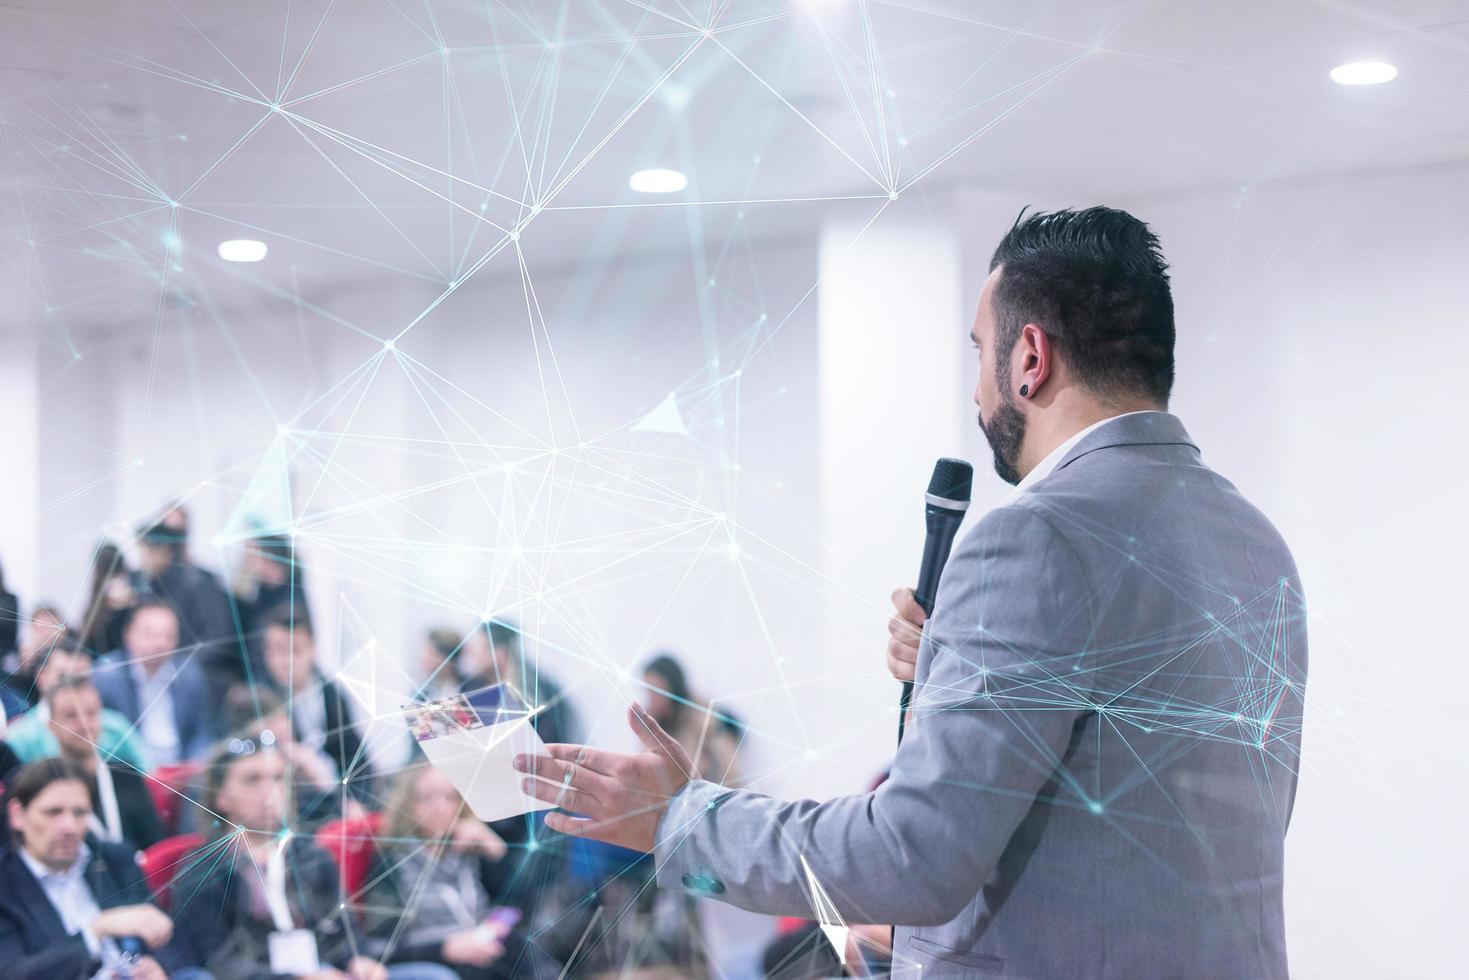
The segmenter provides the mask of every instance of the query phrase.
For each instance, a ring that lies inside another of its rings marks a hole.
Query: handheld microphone
[[[925,520],[927,532],[914,599],[926,613],[931,616],[942,572],[950,554],[954,538],[971,501],[973,466],[966,461],[950,458],[940,458],[935,465],[925,498]],[[902,688],[897,740],[901,743],[906,715],[912,699],[913,682],[904,682]]]

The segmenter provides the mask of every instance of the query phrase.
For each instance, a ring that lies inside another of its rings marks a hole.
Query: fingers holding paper
[[[697,777],[686,751],[636,703],[628,712],[629,723],[645,750],[634,754],[610,752],[579,745],[548,744],[548,756],[516,756],[514,767],[526,775],[521,786],[526,794],[559,807],[566,812],[547,814],[546,823],[553,830],[575,836],[583,836],[645,852],[653,850],[659,823],[671,800],[688,781]]]

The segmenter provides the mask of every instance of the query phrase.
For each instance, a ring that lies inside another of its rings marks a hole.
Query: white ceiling
[[[612,252],[679,245],[743,221],[754,235],[790,233],[826,198],[907,193],[953,182],[1054,191],[1084,202],[1194,187],[1242,185],[1288,176],[1469,159],[1469,0],[732,0],[297,0],[86,2],[82,0],[0,1],[0,322],[43,332],[152,322],[160,300],[226,305],[266,297],[308,297],[336,284],[386,276],[433,285],[515,270],[513,229],[530,262],[567,263],[590,247]],[[1391,85],[1349,90],[1327,79],[1334,64],[1368,57],[1392,61],[1402,73]],[[689,172],[690,189],[663,201],[627,190],[631,170],[660,164]],[[260,237],[271,245],[270,259],[254,267],[226,265],[212,251],[224,237]]]

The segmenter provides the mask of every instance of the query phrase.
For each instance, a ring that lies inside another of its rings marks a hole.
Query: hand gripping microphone
[[[932,613],[941,575],[950,554],[954,538],[969,506],[972,492],[973,466],[966,461],[950,458],[940,458],[935,465],[925,499],[925,519],[927,532],[917,584],[914,593],[915,600],[928,615]],[[912,698],[913,682],[904,682],[901,695],[898,734],[899,744],[902,739],[906,715]]]

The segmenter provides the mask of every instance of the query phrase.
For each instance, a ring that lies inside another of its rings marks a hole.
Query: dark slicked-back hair
[[[1008,386],[1009,356],[1026,323],[1035,323],[1047,333],[1077,383],[1100,396],[1144,395],[1166,407],[1174,380],[1175,324],[1167,266],[1157,236],[1140,220],[1125,211],[1104,207],[1021,214],[994,253],[990,268],[1004,267],[993,293],[992,309],[996,319],[997,377],[1003,387]]]

